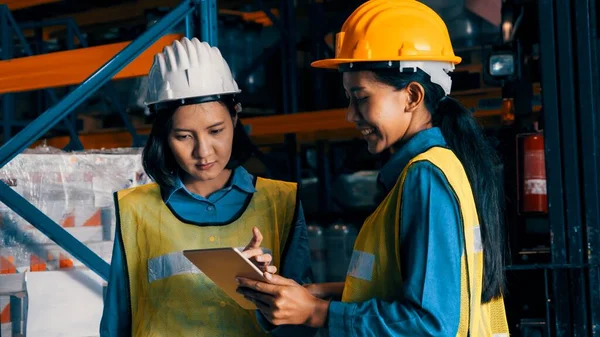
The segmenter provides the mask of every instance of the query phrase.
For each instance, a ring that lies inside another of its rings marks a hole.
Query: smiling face
[[[343,85],[349,101],[349,105],[346,117],[349,122],[354,123],[367,142],[369,151],[374,154],[380,153],[404,138],[411,124],[412,116],[412,108],[410,104],[410,98],[407,90],[397,90],[391,86],[377,81],[372,72],[366,71],[357,71],[355,72],[344,72],[343,77]]]
[[[215,101],[200,104],[180,106],[175,112],[172,118],[172,126],[168,138],[168,143],[175,159],[181,169],[187,173],[186,179],[201,182],[216,180],[223,180],[223,185],[229,177],[231,171],[225,168],[231,158],[234,130],[236,118],[232,118],[226,106],[220,102]]]

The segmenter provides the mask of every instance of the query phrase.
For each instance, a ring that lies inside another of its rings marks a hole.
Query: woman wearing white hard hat
[[[300,283],[310,282],[312,278],[306,226],[296,184],[253,177],[241,165],[250,155],[250,141],[238,120],[241,105],[234,99],[240,90],[219,50],[195,39],[183,38],[156,55],[149,77],[147,105],[157,116],[142,155],[145,170],[155,183],[116,192],[117,223],[110,275],[101,327],[101,336],[259,336],[268,334],[283,336],[305,336],[314,334],[314,329],[292,325],[277,327],[270,325],[258,311],[249,311],[242,308],[207,278],[183,256],[182,251],[192,249],[245,246],[244,254],[266,271],[273,272],[279,270],[281,274]],[[264,254],[260,246],[270,249],[273,254]]]

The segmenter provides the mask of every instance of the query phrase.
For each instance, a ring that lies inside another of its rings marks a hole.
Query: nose
[[[349,104],[346,114],[346,120],[351,123],[357,123],[360,119],[359,113],[357,112],[356,108],[353,104]]]
[[[212,147],[210,143],[210,142],[205,139],[200,139],[199,137],[196,142],[193,155],[197,158],[205,158],[211,155],[212,153]]]

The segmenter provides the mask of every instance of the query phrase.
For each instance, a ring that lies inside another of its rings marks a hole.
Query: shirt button
[[[214,242],[216,240],[215,236],[211,236],[210,238],[209,236],[209,241],[212,242]]]
[[[225,307],[226,305],[227,304],[223,301],[221,301],[220,304],[221,307]]]
[[[208,206],[207,207],[208,212],[209,211],[212,211],[216,208],[214,206],[210,205]]]

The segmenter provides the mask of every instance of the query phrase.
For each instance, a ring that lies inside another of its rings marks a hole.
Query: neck
[[[206,198],[215,192],[225,187],[225,186],[231,177],[233,171],[229,169],[224,169],[216,178],[209,180],[199,180],[194,178],[187,174],[186,175],[183,181],[184,186],[191,192]]]
[[[399,149],[401,147],[407,142],[415,135],[421,131],[431,128],[433,126],[430,120],[425,122],[422,122],[411,124],[402,138],[402,139],[392,146],[392,149],[395,151]]]

